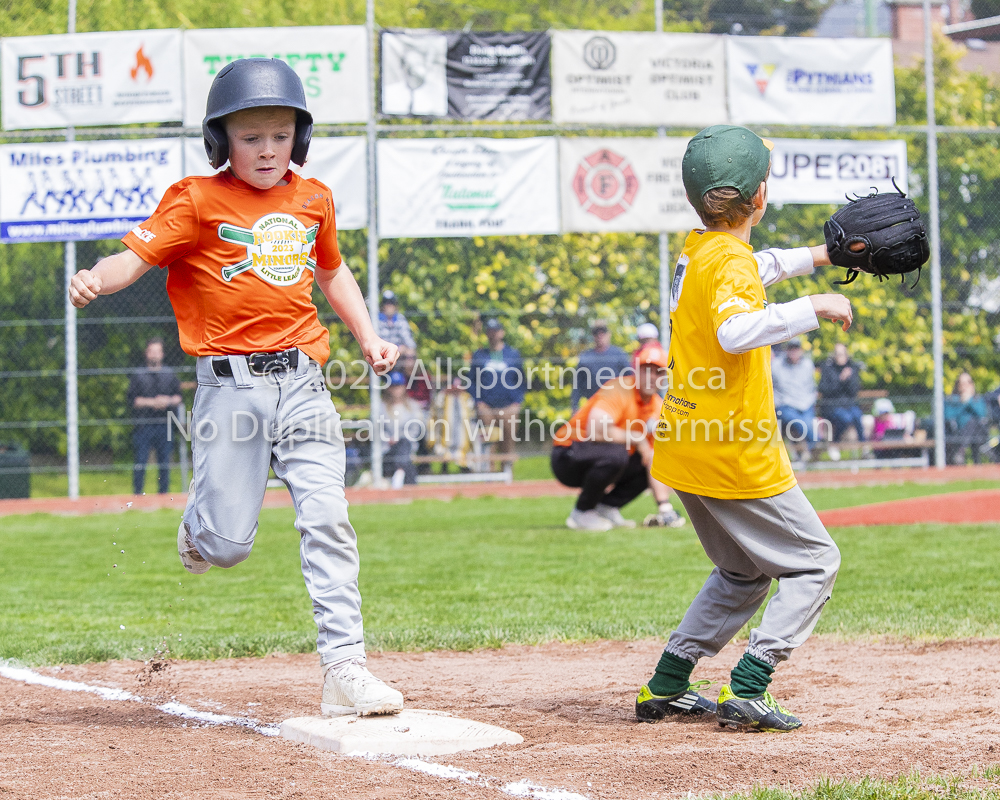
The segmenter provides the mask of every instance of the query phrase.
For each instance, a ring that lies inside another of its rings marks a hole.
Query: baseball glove
[[[875,192],[868,196],[856,198],[835,213],[823,226],[828,253],[832,263],[850,270],[845,279],[833,283],[840,285],[852,283],[860,272],[876,275],[881,280],[897,273],[905,281],[904,275],[916,270],[918,274],[914,286],[919,279],[921,267],[929,259],[929,242],[921,216],[914,203],[897,188],[897,192],[880,194]]]

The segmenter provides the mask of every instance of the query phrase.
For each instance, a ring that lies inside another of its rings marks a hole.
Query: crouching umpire
[[[607,531],[615,527],[633,528],[636,523],[623,517],[620,509],[640,495],[649,486],[659,506],[659,513],[647,517],[645,525],[679,527],[686,521],[674,511],[669,502],[669,489],[649,475],[653,452],[652,427],[658,419],[662,400],[657,391],[658,381],[665,376],[668,363],[667,353],[660,346],[650,346],[636,355],[635,374],[623,374],[605,383],[555,434],[551,463],[556,478],[566,486],[581,489],[577,502],[565,524],[572,529]]]

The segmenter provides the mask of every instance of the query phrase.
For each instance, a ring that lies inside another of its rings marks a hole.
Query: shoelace
[[[354,662],[350,662],[337,673],[338,679],[356,685],[361,689],[368,685],[379,682],[379,679],[370,673],[364,664]]]
[[[765,691],[762,698],[765,704],[771,708],[774,709],[783,714],[791,716],[790,712],[779,704],[769,692]]]
[[[688,690],[690,691],[699,692],[712,686],[716,682],[708,680],[699,680],[689,684]]]

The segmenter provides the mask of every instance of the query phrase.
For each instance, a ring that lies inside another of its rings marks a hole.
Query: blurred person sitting
[[[400,356],[416,356],[416,346],[409,323],[406,318],[398,309],[398,298],[392,290],[385,290],[382,294],[381,303],[376,328],[377,334],[383,339],[399,347]]]
[[[800,456],[803,460],[809,460],[811,446],[815,441],[814,421],[817,396],[814,362],[804,352],[801,339],[796,336],[787,342],[784,351],[774,356],[771,364],[776,413],[784,437],[792,444],[802,444]]]
[[[475,418],[475,404],[471,396],[463,387],[462,379],[456,376],[448,387],[436,393],[431,405],[427,442],[434,455],[445,457],[445,466],[449,463],[455,464],[463,472],[469,472],[469,454],[473,451],[472,432],[472,423]]]
[[[946,459],[948,463],[960,465],[966,463],[966,448],[971,449],[971,456],[974,463],[978,464],[980,457],[987,448],[989,437],[990,414],[985,398],[977,393],[973,377],[967,372],[962,372],[956,380],[952,394],[945,398],[944,412],[946,436]]]
[[[611,344],[611,337],[607,323],[603,320],[597,320],[592,323],[591,332],[594,342],[594,347],[580,354],[578,365],[574,374],[574,383],[571,395],[571,409],[575,411],[581,403],[593,396],[602,385],[613,378],[621,376],[631,368],[628,355],[620,348]]]
[[[392,488],[417,483],[417,473],[412,457],[417,444],[425,436],[426,424],[424,411],[406,395],[406,377],[400,372],[394,370],[388,374],[389,384],[384,393],[378,433],[383,458],[382,477],[391,479]]]
[[[127,394],[127,400],[131,415],[134,420],[133,437],[134,466],[133,471],[133,490],[136,495],[143,494],[147,461],[151,450],[155,451],[158,468],[158,491],[162,494],[169,492],[170,458],[173,444],[170,440],[167,412],[176,408],[182,401],[179,379],[172,370],[163,366],[164,350],[162,338],[153,338],[148,341],[145,350],[145,367],[132,375]]]
[[[478,349],[472,356],[471,365],[472,392],[476,405],[477,416],[483,427],[482,431],[487,442],[499,442],[499,450],[504,455],[513,456],[517,421],[526,390],[522,356],[517,349],[504,344],[505,329],[497,319],[489,319],[484,326],[488,342],[487,347]]]
[[[432,382],[423,365],[414,355],[408,354],[400,357],[398,364],[398,369],[406,379],[406,395],[426,411],[430,407],[432,398]]]
[[[844,434],[854,430],[858,442],[865,439],[862,421],[862,411],[856,400],[860,387],[860,371],[864,368],[861,363],[850,359],[849,353],[846,345],[838,342],[834,347],[833,355],[824,360],[820,368],[819,392],[822,396],[820,414],[831,422],[833,442],[840,442]]]
[[[565,525],[571,529],[607,531],[615,527],[634,528],[636,523],[623,517],[620,509],[650,488],[658,505],[658,514],[648,516],[645,525],[679,527],[685,523],[669,503],[669,488],[652,477],[649,472],[653,455],[653,431],[658,420],[663,400],[658,393],[658,382],[665,376],[669,360],[666,352],[660,347],[650,347],[637,354],[635,373],[608,380],[555,434],[551,459],[552,470],[559,483],[582,490]]]

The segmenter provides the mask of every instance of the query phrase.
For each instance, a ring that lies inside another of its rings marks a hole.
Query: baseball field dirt
[[[149,703],[123,702],[0,678],[0,798],[283,798],[480,798],[523,797],[654,798],[746,791],[757,785],[802,789],[822,778],[891,777],[917,770],[926,775],[963,775],[1000,760],[1000,744],[993,690],[1000,640],[971,640],[936,643],[876,641],[848,642],[816,636],[778,670],[773,688],[777,698],[806,721],[804,729],[790,734],[750,734],[720,729],[714,721],[636,723],[632,708],[635,692],[655,663],[663,643],[654,640],[506,648],[486,651],[379,654],[371,657],[371,668],[405,693],[408,707],[440,710],[508,728],[524,736],[523,744],[427,761],[478,773],[476,780],[428,774],[389,761],[339,756],[237,727],[199,725],[158,711],[154,706],[172,698],[198,710],[256,718],[267,724],[318,711],[319,671],[315,656],[301,655],[216,661],[114,662],[37,669],[40,675],[129,690]],[[743,648],[736,643],[697,669],[694,677],[723,681]]]

